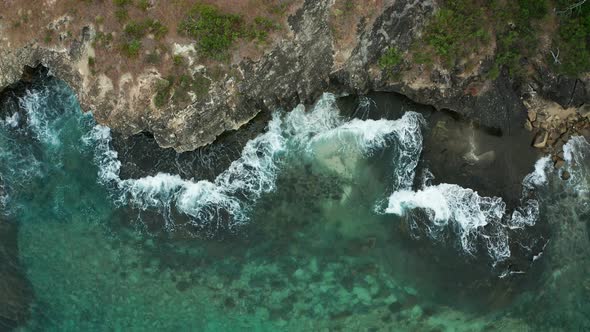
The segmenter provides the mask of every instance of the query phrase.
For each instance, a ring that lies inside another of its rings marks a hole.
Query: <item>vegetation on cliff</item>
[[[581,72],[585,72],[590,71],[590,3],[585,0],[572,2],[572,0],[556,0],[560,22],[557,36],[554,40],[554,51],[551,61],[558,70],[570,75],[576,75]]]
[[[225,58],[229,49],[237,39],[245,38],[262,42],[266,40],[268,33],[280,27],[271,20],[263,17],[256,17],[251,24],[246,23],[242,15],[225,13],[211,5],[196,4],[190,9],[188,14],[180,23],[178,27],[179,32],[196,40],[198,50],[208,57],[220,60]]]
[[[425,28],[421,39],[416,40],[410,51],[413,63],[431,65],[436,63],[447,69],[457,69],[467,71],[480,63],[481,59],[491,60],[491,64],[486,70],[486,76],[491,79],[496,79],[504,68],[512,78],[522,78],[526,76],[531,64],[531,60],[536,58],[549,65],[558,73],[574,76],[590,70],[590,2],[577,0],[522,0],[510,1],[504,0],[482,1],[460,0],[441,0],[439,8]],[[388,50],[380,59],[381,66],[387,73],[392,70],[391,66],[383,66],[392,56]]]

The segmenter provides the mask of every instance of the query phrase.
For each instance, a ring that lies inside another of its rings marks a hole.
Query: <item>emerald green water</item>
[[[410,189],[421,145],[421,133],[427,125],[414,122],[419,117],[377,122],[347,121],[330,114],[310,111],[276,116],[265,136],[244,151],[243,161],[212,183],[161,174],[138,181],[119,179],[116,174],[116,158],[108,148],[109,131],[96,125],[90,115],[83,115],[72,92],[61,82],[52,78],[21,99],[29,122],[5,120],[0,131],[1,160],[0,173],[8,189],[7,218],[19,223],[19,257],[35,293],[30,318],[19,331],[466,331],[590,330],[590,278],[586,164],[589,154],[582,140],[574,151],[577,167],[571,166],[573,180],[566,184],[550,172],[548,183],[540,192],[541,213],[552,230],[552,242],[523,276],[498,277],[503,270],[494,269],[489,252],[482,248],[472,255],[465,253],[452,232],[437,239],[412,232],[409,206],[423,206],[408,197],[404,215],[383,212],[391,193]],[[484,241],[476,235],[468,235],[471,241]],[[330,108],[329,98],[319,102]]]

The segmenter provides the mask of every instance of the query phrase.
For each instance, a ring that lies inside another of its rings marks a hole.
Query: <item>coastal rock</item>
[[[569,180],[571,177],[570,173],[567,171],[563,171],[561,174],[561,178],[565,181]]]
[[[544,68],[537,68],[538,76],[537,81],[541,86],[540,93],[545,97],[558,103],[563,107],[567,108],[572,106],[576,107],[589,102],[590,96],[587,91],[583,80],[573,77],[569,77],[561,75],[557,75]]]
[[[536,148],[542,149],[546,147],[547,147],[547,143],[549,135],[547,131],[542,131],[536,135],[534,140],[533,145]]]
[[[534,110],[529,110],[528,113],[528,120],[531,122],[535,122],[537,118],[537,112]]]
[[[69,46],[63,49],[51,49],[36,41],[22,48],[4,47],[0,53],[0,89],[21,78],[23,67],[41,64],[50,68],[52,73],[64,80],[76,91],[83,109],[92,112],[99,123],[107,125],[124,137],[146,132],[150,133],[161,147],[172,147],[178,152],[193,150],[215,141],[222,133],[240,128],[262,111],[289,109],[300,103],[312,103],[326,90],[340,94],[365,94],[371,91],[397,92],[406,95],[415,101],[441,109],[450,109],[474,120],[482,125],[508,131],[514,128],[521,128],[527,116],[526,109],[507,72],[503,72],[493,81],[485,78],[484,73],[490,65],[483,59],[478,67],[468,72],[435,67],[430,72],[415,64],[396,79],[384,74],[378,64],[381,57],[392,45],[406,55],[437,7],[436,1],[398,1],[388,0],[378,3],[372,13],[367,14],[362,6],[354,6],[349,19],[356,23],[347,28],[346,22],[334,26],[336,2],[325,0],[306,0],[290,15],[280,41],[272,44],[261,57],[254,59],[238,57],[225,67],[225,74],[215,78],[203,64],[190,62],[192,69],[211,80],[205,98],[194,98],[188,103],[170,101],[161,107],[155,107],[152,99],[163,79],[162,74],[150,67],[134,75],[122,72],[119,81],[100,73],[94,75],[86,60],[94,55],[94,50],[91,41],[100,29],[89,23],[63,42]],[[344,38],[336,32],[345,27]]]
[[[556,169],[560,169],[561,168],[565,165],[565,161],[562,159],[557,159],[554,164],[554,166]]]

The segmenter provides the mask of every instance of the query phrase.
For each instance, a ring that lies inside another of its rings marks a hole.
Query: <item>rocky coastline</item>
[[[248,139],[263,131],[271,112],[278,109],[290,110],[299,103],[311,104],[325,91],[343,95],[363,95],[375,92],[394,92],[406,96],[415,102],[454,112],[481,125],[508,134],[525,128],[535,139],[527,144],[544,154],[550,154],[556,168],[560,168],[564,163],[562,146],[574,135],[590,136],[590,73],[580,73],[577,77],[555,74],[544,58],[528,59],[534,70],[525,78],[513,79],[505,69],[494,80],[485,75],[491,65],[486,56],[475,55],[476,69],[455,68],[449,71],[438,64],[429,67],[407,61],[400,65],[405,68],[392,78],[379,64],[380,57],[393,45],[402,53],[409,54],[414,41],[421,38],[425,26],[440,6],[439,1],[429,0],[399,1],[389,0],[377,1],[377,12],[372,15],[354,17],[349,39],[341,37],[333,24],[336,1],[305,0],[294,5],[293,13],[288,16],[285,32],[281,39],[271,44],[258,59],[239,58],[226,65],[223,75],[213,76],[211,67],[199,65],[193,52],[183,53],[192,73],[203,73],[211,82],[204,97],[192,96],[189,103],[169,99],[163,106],[155,106],[153,100],[163,76],[156,68],[146,68],[139,72],[123,74],[117,81],[101,73],[93,73],[87,60],[94,53],[93,42],[100,29],[94,22],[83,22],[82,27],[59,44],[45,45],[40,38],[15,47],[6,17],[0,17],[0,92],[20,81],[27,82],[35,68],[41,66],[67,83],[77,94],[83,110],[92,113],[98,122],[112,128],[116,132],[115,143],[122,156],[126,177],[140,177],[153,171],[154,165],[146,157],[143,163],[137,161],[142,150],[133,150],[136,145],[168,159],[182,160],[187,177],[212,178],[216,173],[194,173],[197,164],[210,162],[222,169],[234,159]],[[31,292],[16,263],[0,271],[0,289],[10,289],[9,295],[0,300],[0,326],[14,326],[26,319]],[[0,258],[12,262],[17,255],[17,244],[0,240]],[[0,239],[16,239],[16,225],[0,218]],[[218,148],[225,149],[224,160],[208,160],[206,155],[214,155]],[[158,165],[164,171],[178,166],[172,165]]]
[[[385,1],[373,20],[359,18],[352,41],[342,44],[330,23],[334,9],[329,1],[305,1],[288,19],[288,34],[256,61],[246,58],[227,64],[232,72],[213,80],[206,98],[198,98],[184,108],[178,106],[173,99],[157,111],[151,101],[155,92],[152,82],[162,75],[153,69],[148,69],[125,84],[112,84],[106,76],[89,72],[86,60],[97,30],[92,24],[86,25],[59,49],[46,47],[38,40],[19,48],[4,47],[0,53],[0,89],[19,80],[25,67],[46,66],[55,75],[66,81],[76,92],[84,110],[92,112],[97,120],[126,137],[148,131],[162,148],[173,147],[177,152],[190,151],[211,143],[224,132],[238,129],[260,113],[281,109],[290,109],[299,103],[311,103],[323,92],[360,95],[375,91],[397,92],[419,103],[459,113],[483,125],[507,131],[526,125],[527,113],[543,114],[545,109],[552,109],[552,114],[565,120],[568,114],[587,115],[587,105],[590,100],[590,79],[587,73],[574,78],[554,74],[544,62],[530,58],[536,70],[527,81],[517,81],[503,71],[494,81],[484,75],[490,64],[484,57],[479,60],[480,65],[472,70],[449,70],[437,65],[429,67],[419,64],[403,64],[408,68],[393,78],[378,66],[379,58],[392,44],[401,52],[408,52],[414,40],[419,39],[425,26],[438,7],[435,1]],[[560,121],[559,132],[566,128],[569,135],[574,134],[572,121]],[[553,115],[549,122],[557,119]],[[560,154],[557,146],[555,155]]]

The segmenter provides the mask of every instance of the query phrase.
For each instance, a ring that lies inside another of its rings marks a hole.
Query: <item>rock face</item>
[[[345,19],[358,23],[340,34],[349,36],[344,43],[334,27],[334,0],[307,0],[288,20],[288,33],[258,60],[242,59],[233,63],[227,75],[212,80],[206,97],[196,99],[186,107],[171,102],[163,107],[156,108],[152,101],[158,82],[163,79],[156,69],[147,69],[137,77],[122,75],[118,83],[101,74],[91,74],[85,59],[92,53],[91,41],[95,32],[91,23],[75,35],[69,49],[50,50],[35,42],[23,48],[0,50],[0,89],[20,78],[24,67],[42,64],[68,83],[77,92],[84,111],[93,111],[97,120],[125,136],[149,131],[161,147],[171,147],[179,152],[192,150],[210,143],[226,131],[238,129],[261,112],[282,108],[287,110],[299,103],[311,103],[323,92],[328,91],[345,94],[364,94],[370,91],[389,91],[401,93],[420,103],[431,105],[438,109],[449,109],[474,119],[483,125],[509,131],[515,126],[522,127],[528,114],[521,97],[554,99],[560,105],[578,106],[590,100],[588,79],[571,79],[553,75],[540,67],[536,82],[521,84],[516,88],[505,72],[492,82],[482,74],[489,65],[484,58],[477,69],[467,72],[412,64],[395,79],[389,78],[378,65],[379,59],[390,46],[405,54],[435,11],[437,4],[434,0],[379,1],[372,14],[360,17],[355,12]]]

